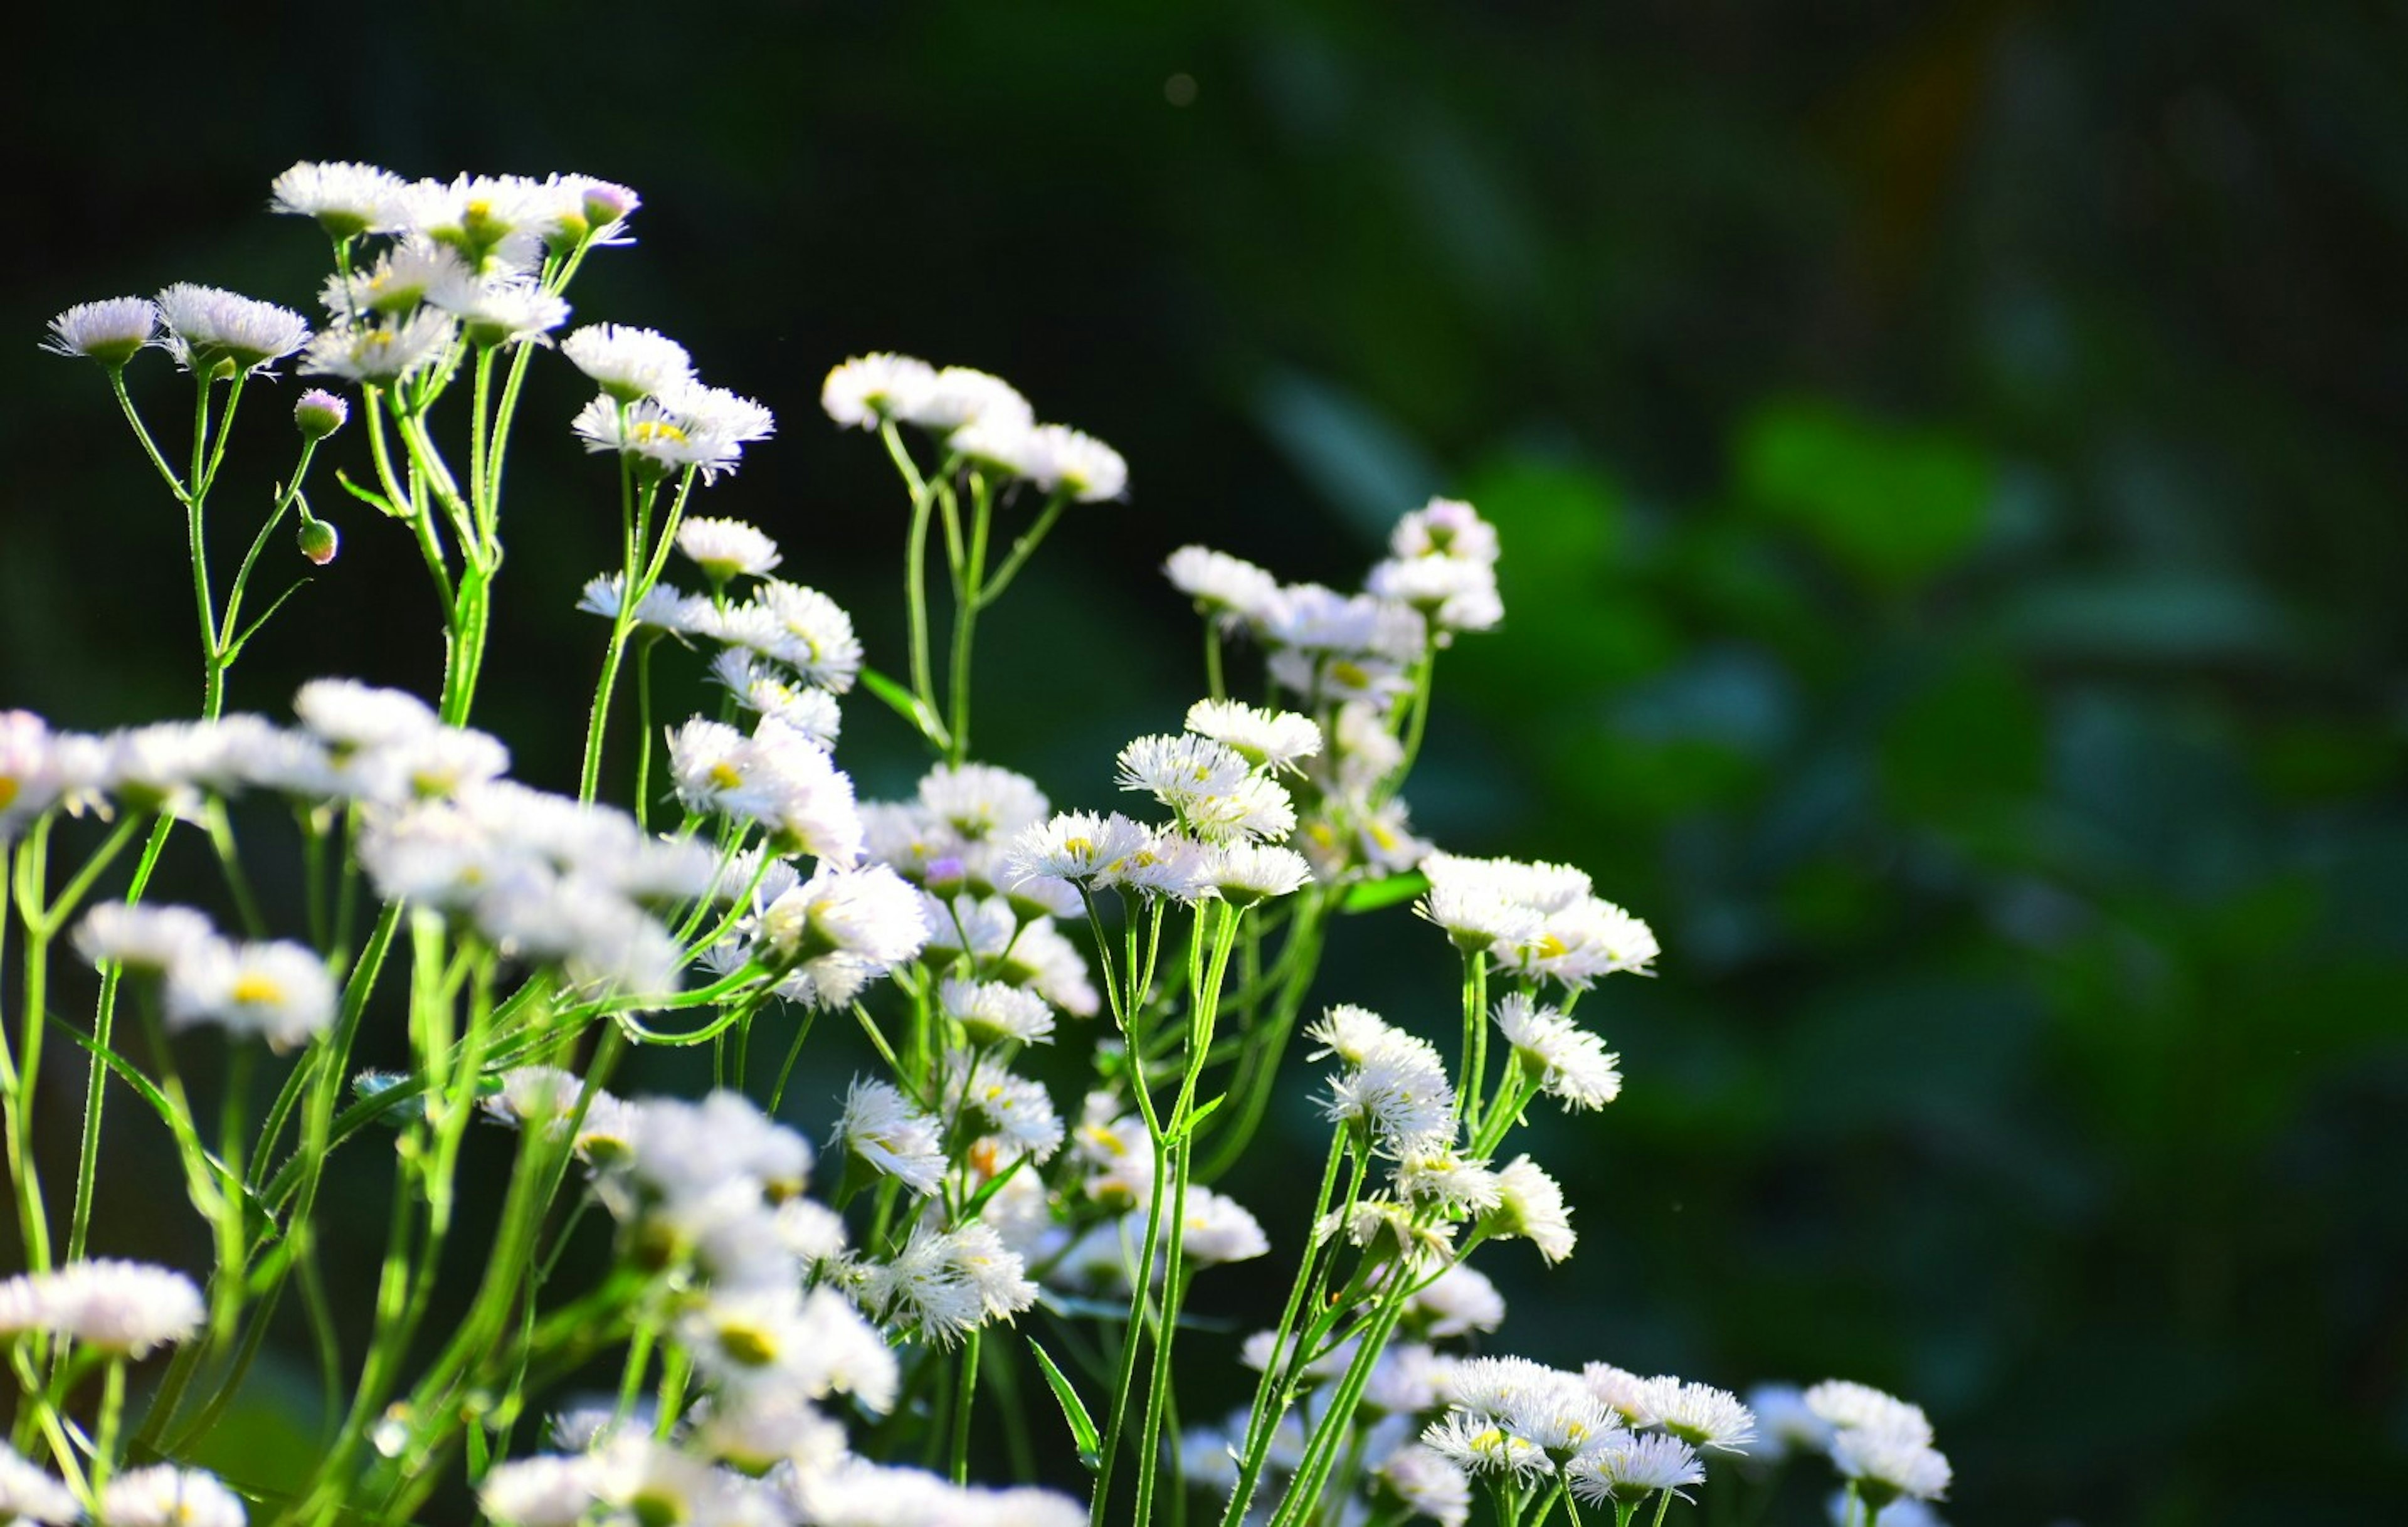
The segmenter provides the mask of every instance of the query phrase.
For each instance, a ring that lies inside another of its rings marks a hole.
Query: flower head
[[[156,308],[167,332],[166,346],[179,364],[191,372],[212,377],[258,372],[303,347],[310,339],[308,321],[291,310],[218,288],[190,283],[176,283],[157,294]]]
[[[622,403],[635,403],[693,380],[691,357],[682,346],[652,329],[609,324],[584,326],[571,333],[562,344],[562,353],[609,397]]]
[[[56,354],[90,358],[111,369],[122,367],[136,353],[153,343],[159,322],[159,310],[149,298],[127,296],[76,304],[49,322],[50,337],[40,347]]]

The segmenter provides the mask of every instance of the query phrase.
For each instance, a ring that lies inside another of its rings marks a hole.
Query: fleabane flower
[[[1570,989],[1584,990],[1604,975],[1620,972],[1653,974],[1649,967],[1661,951],[1650,925],[1613,903],[1593,896],[1584,896],[1568,905],[1541,913],[1542,922],[1537,936],[1525,944],[1498,950],[1498,958],[1505,967],[1540,979],[1553,980]]]
[[[832,1136],[853,1158],[880,1173],[896,1177],[918,1194],[934,1193],[948,1164],[940,1147],[939,1124],[889,1083],[857,1078],[852,1085]]]
[[[1661,1491],[1686,1500],[1685,1487],[1702,1483],[1706,1475],[1693,1448],[1677,1438],[1658,1433],[1620,1436],[1574,1459],[1565,1469],[1571,1491],[1578,1499],[1595,1505],[1632,1505]]]
[[[185,370],[210,377],[259,372],[307,344],[311,334],[307,320],[291,310],[219,288],[186,282],[170,285],[156,295],[157,311],[167,332],[166,348]]]
[[[362,163],[301,161],[277,176],[271,183],[270,212],[313,218],[334,239],[344,240],[365,234],[394,232],[408,226],[409,215],[408,182],[390,171]]]
[[[159,325],[159,310],[149,298],[128,296],[79,303],[49,321],[50,335],[40,348],[60,355],[89,358],[112,370],[122,367],[135,354],[153,342]]]
[[[952,1232],[936,1231],[924,1223],[915,1227],[902,1248],[888,1262],[871,1267],[864,1281],[864,1293],[872,1307],[888,1318],[909,1323],[939,1347],[949,1348],[963,1335],[992,1319],[1009,1319],[1036,1302],[1038,1287],[1025,1276],[1025,1264],[984,1222],[974,1220]]]
[[[1172,585],[1194,600],[1198,611],[1229,633],[1262,625],[1268,617],[1279,598],[1281,584],[1272,574],[1252,562],[1200,545],[1188,545],[1176,550],[1165,564],[1164,572]]]
[[[1124,458],[1109,445],[1083,433],[1060,425],[1029,425],[989,412],[959,427],[949,439],[952,448],[971,458],[1004,470],[1045,493],[1061,493],[1085,504],[1123,497],[1128,475]]]
[[[1375,1487],[1413,1515],[1430,1518],[1443,1527],[1463,1527],[1469,1519],[1470,1505],[1469,1484],[1464,1470],[1453,1461],[1426,1444],[1416,1444],[1392,1452],[1374,1471]]]
[[[758,401],[729,390],[691,380],[664,387],[657,397],[687,428],[714,434],[745,445],[767,439],[776,433],[774,412]]]
[[[1596,1108],[1618,1097],[1622,1086],[1616,1056],[1605,1052],[1602,1040],[1554,1009],[1541,1006],[1526,996],[1516,992],[1504,998],[1495,1009],[1496,1022],[1527,1073],[1538,1080],[1542,1089],[1573,1109]]]
[[[571,429],[593,454],[615,453],[631,460],[639,475],[648,480],[675,471],[695,469],[708,483],[723,471],[733,470],[741,456],[740,443],[726,436],[689,426],[657,399],[620,400],[606,393],[586,404],[571,421]]]
[[[1187,1261],[1210,1266],[1252,1259],[1268,1254],[1269,1244],[1255,1217],[1230,1198],[1200,1186],[1189,1186],[1182,1214],[1182,1254]]]
[[[527,339],[549,345],[548,334],[566,322],[570,310],[566,302],[531,277],[509,276],[440,283],[430,290],[426,300],[455,317],[467,342],[478,347],[493,347]]]
[[[1050,821],[1025,828],[1012,839],[1005,859],[1005,885],[1034,877],[1050,877],[1079,886],[1092,885],[1113,871],[1115,867],[1145,847],[1150,833],[1143,826],[1121,814],[1075,812],[1055,814]]]
[[[1913,1436],[1928,1445],[1934,1435],[1928,1418],[1922,1408],[1868,1385],[1831,1378],[1805,1390],[1801,1400],[1808,1412],[1836,1431],[1858,1428],[1891,1432]]]
[[[1444,1066],[1434,1048],[1417,1037],[1393,1030],[1367,1046],[1361,1060],[1332,1080],[1325,1111],[1335,1121],[1360,1121],[1369,1126],[1376,1147],[1393,1159],[1424,1154],[1444,1147],[1454,1136],[1455,1098]]]
[[[1663,1431],[1694,1446],[1743,1453],[1755,1433],[1755,1417],[1736,1394],[1701,1383],[1686,1382],[1670,1375],[1649,1379],[1644,1404]]]
[[[75,1494],[60,1480],[5,1445],[0,1443],[0,1520],[41,1524],[45,1527],[60,1527],[81,1520],[81,1508]]]
[[[0,1339],[39,1330],[50,1332],[107,1352],[139,1359],[157,1347],[182,1342],[200,1328],[206,1314],[199,1289],[190,1278],[171,1269],[126,1260],[99,1260],[69,1263],[49,1272],[21,1275],[0,1282]]]
[[[1241,842],[1212,846],[1205,850],[1200,876],[1223,900],[1235,907],[1249,907],[1269,899],[1291,894],[1312,878],[1311,867],[1303,856],[1286,847]]]
[[[832,368],[823,384],[821,405],[831,420],[842,426],[874,429],[886,419],[908,419],[936,382],[938,372],[927,363],[913,357],[880,353],[852,358]]]
[[[322,958],[308,946],[288,941],[229,944],[213,940],[194,947],[167,972],[166,1016],[171,1030],[213,1023],[236,1037],[257,1035],[280,1052],[303,1044],[331,1025],[339,993]]]
[[[1576,1240],[1559,1186],[1526,1154],[1498,1172],[1501,1203],[1491,1218],[1493,1234],[1501,1237],[1529,1238],[1547,1262],[1559,1262],[1571,1253]]]
[[[130,975],[165,976],[218,938],[208,916],[190,907],[137,904],[112,901],[94,905],[79,925],[73,937],[77,949],[96,967],[115,962]]]
[[[954,366],[939,369],[908,396],[894,397],[894,415],[935,435],[948,436],[974,423],[991,428],[1010,427],[1024,430],[1033,427],[1033,411],[1025,396],[999,377],[970,367]]]
[[[839,953],[883,969],[913,958],[927,941],[928,929],[920,892],[884,864],[856,869],[824,862],[810,880],[775,899],[761,914],[761,940],[782,958],[807,961]]]
[[[1035,992],[1000,982],[966,980],[957,977],[945,979],[939,989],[940,1010],[961,1026],[968,1040],[974,1044],[988,1045],[1001,1043],[1036,1044],[1051,1040],[1056,1020],[1053,1007]]]
[[[701,569],[713,584],[722,584],[738,576],[762,576],[780,565],[782,559],[776,542],[757,526],[732,518],[691,517],[680,526],[675,541],[679,551]]]
[[[850,691],[862,667],[863,651],[849,614],[835,601],[817,590],[770,578],[762,581],[747,602],[696,612],[695,625],[699,633],[781,663],[808,683],[840,695]]]
[[[630,405],[693,381],[692,360],[683,346],[652,329],[605,323],[578,328],[562,342],[562,353],[610,399]]]
[[[207,1471],[159,1464],[128,1471],[111,1479],[102,1492],[101,1514],[112,1527],[245,1527],[248,1513],[240,1498]]]
[[[1455,1409],[1430,1425],[1421,1435],[1420,1443],[1469,1475],[1487,1475],[1535,1478],[1552,1472],[1552,1464],[1544,1450],[1526,1439],[1516,1435],[1497,1417]]]
[[[1843,1476],[1856,1481],[1859,1494],[1877,1510],[1900,1497],[1926,1500],[1943,1498],[1952,1481],[1953,1470],[1948,1459],[1908,1428],[1852,1427],[1840,1430],[1831,1443],[1830,1454],[1835,1468]]]
[[[684,633],[694,630],[697,608],[687,594],[664,582],[654,583],[635,605],[630,624],[669,633]],[[577,608],[582,612],[616,620],[625,606],[625,576],[623,571],[595,576],[583,585]]]
[[[410,376],[442,356],[456,334],[455,321],[439,310],[422,308],[402,318],[337,324],[310,339],[298,367],[303,374],[333,375],[357,382],[388,384]]]
[[[1221,742],[1258,768],[1300,773],[1303,761],[1319,754],[1324,742],[1319,726],[1309,717],[1297,713],[1249,705],[1241,701],[1206,699],[1192,704],[1183,722],[1187,732]]]

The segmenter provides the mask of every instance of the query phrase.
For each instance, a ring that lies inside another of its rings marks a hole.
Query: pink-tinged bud
[[[306,441],[317,441],[331,436],[342,427],[348,420],[349,407],[345,399],[324,389],[311,389],[297,398],[294,410],[294,424]]]
[[[338,550],[339,540],[336,528],[327,521],[312,519],[304,522],[298,528],[297,540],[301,554],[315,566],[323,567],[335,560]]]

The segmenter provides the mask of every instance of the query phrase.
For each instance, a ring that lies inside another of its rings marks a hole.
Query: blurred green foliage
[[[195,278],[300,301],[318,255],[306,230],[255,215],[268,177],[296,157],[369,157],[405,170],[583,168],[644,188],[639,247],[594,270],[580,308],[678,333],[714,379],[766,397],[787,430],[713,504],[758,519],[893,652],[895,501],[873,453],[816,425],[816,378],[847,352],[894,347],[990,367],[1131,456],[1134,505],[1081,516],[998,615],[982,667],[983,750],[1092,803],[1118,740],[1168,721],[1198,685],[1189,618],[1151,572],[1173,545],[1204,539],[1297,577],[1351,578],[1391,517],[1437,488],[1469,496],[1504,529],[1507,628],[1447,654],[1416,815],[1452,847],[1571,859],[1663,932],[1663,973],[1584,1003],[1626,1055],[1626,1099],[1542,1136],[1578,1209],[1583,1253],[1553,1276],[1505,1255],[1510,1349],[1745,1381],[1848,1374],[1927,1401],[1958,1465],[1958,1523],[2369,1521],[2394,1518],[2408,1468],[2408,725],[2402,724],[2408,38],[2392,8],[2195,5],[1496,6],[741,3],[708,18],[607,6],[432,7],[351,38],[334,15],[176,16],[175,65],[98,99],[94,73],[135,26],[52,12],[21,41],[7,126],[32,145],[36,236],[10,240],[0,698],[88,727],[190,709],[175,533],[96,388],[31,349],[42,318],[73,300]],[[523,452],[488,714],[532,777],[561,783],[577,740],[556,677],[591,669],[599,635],[568,612],[577,583],[611,555],[606,489],[560,438]],[[255,708],[318,670],[432,684],[435,633],[404,548],[347,518],[345,555],[236,689]],[[1326,988],[1412,1021],[1453,1001],[1443,948],[1395,913],[1341,929]],[[909,780],[909,743],[857,708],[845,756],[876,789]],[[829,1059],[802,1121],[824,1130],[843,1062]],[[104,1245],[162,1244],[132,1202]],[[566,419],[577,393],[554,375],[528,416]]]

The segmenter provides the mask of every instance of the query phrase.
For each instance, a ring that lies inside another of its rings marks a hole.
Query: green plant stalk
[[[992,488],[982,473],[971,472],[973,516],[968,546],[957,578],[952,667],[949,683],[949,760],[958,767],[968,756],[972,647],[977,615],[982,607],[992,517]]]

